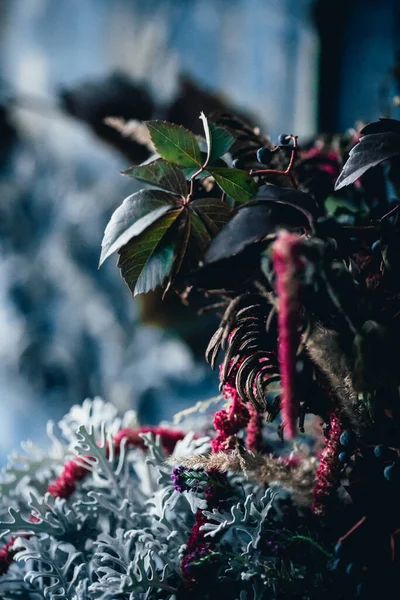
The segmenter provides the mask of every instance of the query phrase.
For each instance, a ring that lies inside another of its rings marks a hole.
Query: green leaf
[[[225,225],[233,215],[233,210],[227,203],[217,198],[202,198],[194,200],[190,203],[191,208],[196,209],[199,213],[201,217],[203,212],[219,229]]]
[[[197,168],[184,168],[183,171],[185,176],[187,180],[189,180],[200,170]],[[211,173],[206,170],[202,171],[197,175],[195,179],[199,179],[209,177],[211,176]]]
[[[208,121],[207,117],[201,111],[200,118],[203,123],[207,145],[207,164],[211,163],[223,155],[228,152],[234,141],[233,137],[227,130],[223,129]]]
[[[175,253],[173,261],[173,267],[170,272],[170,276],[169,281],[171,282],[173,278],[177,275],[180,270],[187,251],[191,230],[191,223],[189,213],[189,211],[184,211],[179,221],[179,225],[178,230],[176,236]]]
[[[197,214],[193,213],[190,220],[191,222],[190,246],[192,250],[195,250],[196,256],[198,260],[202,260],[206,251],[210,244],[212,239],[206,227],[201,219]]]
[[[335,196],[328,196],[324,202],[325,210],[328,216],[335,216],[336,214],[341,212],[354,214],[354,215],[358,214],[362,217],[367,217],[369,210],[367,204],[363,201],[361,204],[357,205],[349,199],[341,197]]]
[[[151,259],[162,239],[182,211],[181,209],[171,211],[163,216],[140,235],[132,240],[120,250],[120,257],[118,262],[118,266],[121,270],[121,274],[134,296],[146,289],[148,291],[153,288],[149,285],[155,286],[161,284],[166,274],[168,274],[167,268],[169,264],[169,252],[161,247],[162,253],[165,260],[165,269],[161,268],[159,262],[152,263]],[[149,278],[144,274],[137,289],[137,284],[141,276],[143,270],[150,265]]]
[[[134,237],[140,234],[148,227],[174,206],[174,199],[171,195],[161,191],[153,190],[141,190],[125,199],[121,206],[114,212],[106,228],[102,242],[102,250],[100,260],[100,265],[113,253],[129,242]]]
[[[192,133],[181,126],[161,121],[147,121],[146,124],[149,130],[152,141],[157,151],[163,159],[185,167],[195,167],[200,168],[202,165],[202,159],[200,149],[195,137]]]
[[[187,180],[190,180],[192,176],[198,173],[199,169],[196,165],[196,167],[183,167],[182,170]],[[214,161],[212,168],[218,167],[222,167],[227,168],[227,165],[225,161],[221,159],[218,159]],[[207,168],[199,173],[195,178],[198,179],[212,176]],[[202,152],[202,164],[204,164],[207,158],[207,154]]]
[[[134,291],[135,295],[145,293],[156,288],[163,283],[165,279],[171,272],[176,255],[177,237],[177,230],[174,223],[165,234],[148,260],[137,281]]]
[[[230,149],[235,140],[233,136],[225,129],[217,126],[213,123],[209,121],[209,126],[211,134],[212,144],[211,150],[210,163],[212,163],[217,159],[227,153]]]
[[[230,197],[237,201],[244,202],[249,200],[256,194],[258,187],[256,183],[247,172],[238,169],[230,168],[221,168],[209,167],[208,169],[221,189]]]
[[[165,190],[184,197],[188,194],[188,188],[183,171],[176,166],[161,159],[159,159],[148,164],[134,166],[121,173],[127,175],[141,181],[147,182]]]

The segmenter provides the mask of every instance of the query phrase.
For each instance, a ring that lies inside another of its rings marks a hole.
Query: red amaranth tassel
[[[247,426],[247,431],[246,446],[249,451],[253,452],[257,452],[261,451],[262,447],[262,437],[263,415],[251,404],[249,404],[248,409],[250,415],[250,419]]]
[[[213,423],[218,434],[211,444],[213,452],[226,451],[234,448],[234,440],[233,436],[244,428],[247,424],[250,418],[248,410],[242,401],[234,385],[230,382],[225,382],[223,389],[223,394],[226,399],[231,401],[231,405],[228,411],[223,409],[215,413]]]
[[[278,328],[279,326],[278,356],[280,367],[282,392],[281,401],[282,421],[288,438],[293,438],[297,432],[297,421],[299,414],[299,403],[296,398],[295,391],[296,365],[296,355],[300,340],[299,328],[300,322],[298,301],[299,285],[297,273],[304,270],[304,262],[301,256],[301,238],[291,233],[284,231],[279,236],[274,244],[272,257],[276,275],[276,289],[279,301]]]
[[[314,501],[312,509],[314,514],[324,515],[334,500],[334,495],[339,485],[340,481],[341,464],[338,458],[340,446],[340,436],[342,432],[342,428],[339,418],[335,413],[330,413],[330,419],[329,432],[325,447],[321,452],[320,463],[316,474],[317,482],[314,489]]]

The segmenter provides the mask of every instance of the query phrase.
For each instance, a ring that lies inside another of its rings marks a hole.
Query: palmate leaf
[[[147,121],[146,123],[153,143],[157,151],[163,159],[182,166],[198,168],[202,167],[202,158],[200,148],[195,137],[192,133],[181,126],[161,121]]]
[[[163,216],[140,235],[136,237],[120,250],[120,257],[118,262],[118,266],[121,270],[121,274],[134,296],[146,289],[148,291],[157,285],[162,284],[164,279],[168,274],[172,264],[170,264],[170,250],[159,246],[160,254],[151,261],[151,259],[163,237],[181,213],[183,209],[178,209],[169,212]],[[148,266],[150,267],[148,275],[146,274]],[[163,258],[167,261],[163,264]]]
[[[146,182],[170,192],[178,195],[184,197],[188,194],[188,188],[185,175],[182,170],[175,165],[167,162],[162,159],[158,159],[150,163],[132,167],[121,173],[134,178],[140,181]]]
[[[221,189],[231,198],[240,202],[245,202],[251,199],[257,192],[258,187],[256,183],[247,172],[232,168],[209,167],[208,169]]]
[[[102,242],[102,250],[100,260],[100,266],[105,260],[105,259],[128,243],[131,239],[139,235],[174,206],[174,197],[170,194],[156,190],[142,190],[125,199],[121,206],[114,212],[106,228]]]
[[[361,138],[360,142],[352,149],[341,173],[335,185],[335,191],[353,183],[358,179],[369,169],[388,159],[400,154],[400,134],[389,131],[377,133],[372,133]]]

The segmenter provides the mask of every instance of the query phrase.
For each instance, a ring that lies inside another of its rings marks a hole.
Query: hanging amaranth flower
[[[224,382],[222,392],[225,398],[231,401],[229,410],[222,409],[215,414],[213,423],[218,435],[212,442],[212,451],[215,452],[231,450],[235,448],[235,440],[234,436],[242,430],[248,424],[250,417],[247,407],[244,405],[236,388],[231,380]]]
[[[339,460],[340,444],[340,438],[342,431],[341,423],[339,418],[335,413],[331,413],[330,418],[328,437],[320,458],[320,463],[316,473],[317,481],[314,490],[314,495],[313,512],[320,515],[325,513],[329,507],[334,502],[335,494],[340,482],[340,474],[342,466]]]
[[[295,393],[296,365],[296,356],[300,341],[299,294],[300,287],[298,274],[304,270],[304,261],[301,255],[301,237],[285,231],[278,236],[273,246],[272,257],[276,275],[276,290],[279,302],[279,309],[278,324],[279,328],[278,355],[280,368],[282,393],[281,398],[281,407],[283,424],[288,438],[293,438],[296,434],[300,406]]]

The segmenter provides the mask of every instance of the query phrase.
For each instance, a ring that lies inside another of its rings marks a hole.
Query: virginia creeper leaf
[[[217,198],[203,198],[194,200],[190,204],[191,208],[195,209],[201,213],[204,213],[219,229],[229,221],[233,214],[233,210],[228,204]]]
[[[195,252],[198,259],[202,259],[204,256],[204,254],[211,242],[211,237],[207,229],[201,219],[197,214],[192,214],[190,219],[191,223],[191,247]]]
[[[178,230],[175,234],[175,225],[169,230],[168,235],[173,232],[176,241],[172,267],[169,274],[169,283],[173,280],[180,270],[187,251],[190,238],[191,228],[191,222],[188,211],[184,211],[177,224],[178,226]]]
[[[208,169],[221,189],[230,197],[237,201],[244,202],[249,200],[256,194],[258,187],[256,183],[247,172],[232,168],[221,168],[209,167]]]
[[[149,130],[152,141],[159,155],[166,160],[179,165],[187,167],[201,167],[202,161],[200,149],[195,137],[192,133],[181,126],[161,121],[147,121],[146,124]]]
[[[173,207],[173,197],[165,192],[154,190],[142,190],[126,198],[113,214],[105,230],[102,242],[102,250],[100,260],[100,265],[113,253],[118,250],[134,237],[140,234],[148,227]]]
[[[296,208],[288,204],[273,202],[260,202],[256,204],[245,205],[239,209],[237,213],[213,240],[205,256],[205,263],[210,263],[235,256],[243,251],[247,247],[262,241],[270,234],[274,234],[281,228],[292,230],[309,228],[309,221],[305,214]]]
[[[151,290],[162,283],[172,267],[174,252],[174,243],[167,238],[166,243],[162,244],[163,238],[182,211],[181,209],[171,211],[163,216],[140,235],[134,238],[120,250],[120,257],[117,265],[121,270],[121,274],[134,296]]]
[[[363,135],[379,133],[387,132],[391,132],[395,133],[400,134],[400,122],[399,120],[384,118],[380,118],[379,121],[370,123],[365,126],[360,132]]]
[[[225,129],[217,126],[213,123],[209,121],[209,126],[211,134],[212,145],[211,147],[210,164],[214,163],[214,161],[222,156],[227,153],[230,149],[235,140],[233,136]]]
[[[175,165],[160,159],[147,164],[131,167],[122,173],[138,180],[146,182],[173,193],[185,197],[188,193],[188,188],[185,176],[182,170]]]
[[[234,137],[226,130],[209,121],[202,111],[200,117],[203,123],[207,145],[207,164],[212,164],[217,159],[229,151],[234,141]]]
[[[352,149],[335,186],[335,191],[353,183],[358,179],[369,169],[377,165],[383,161],[400,154],[400,134],[391,132],[382,132],[365,135],[356,146]]]
[[[316,202],[312,196],[305,192],[291,188],[280,187],[272,184],[267,184],[260,187],[254,197],[248,204],[251,205],[260,202],[270,201],[292,205],[305,213],[310,220],[319,216],[319,209]]]

